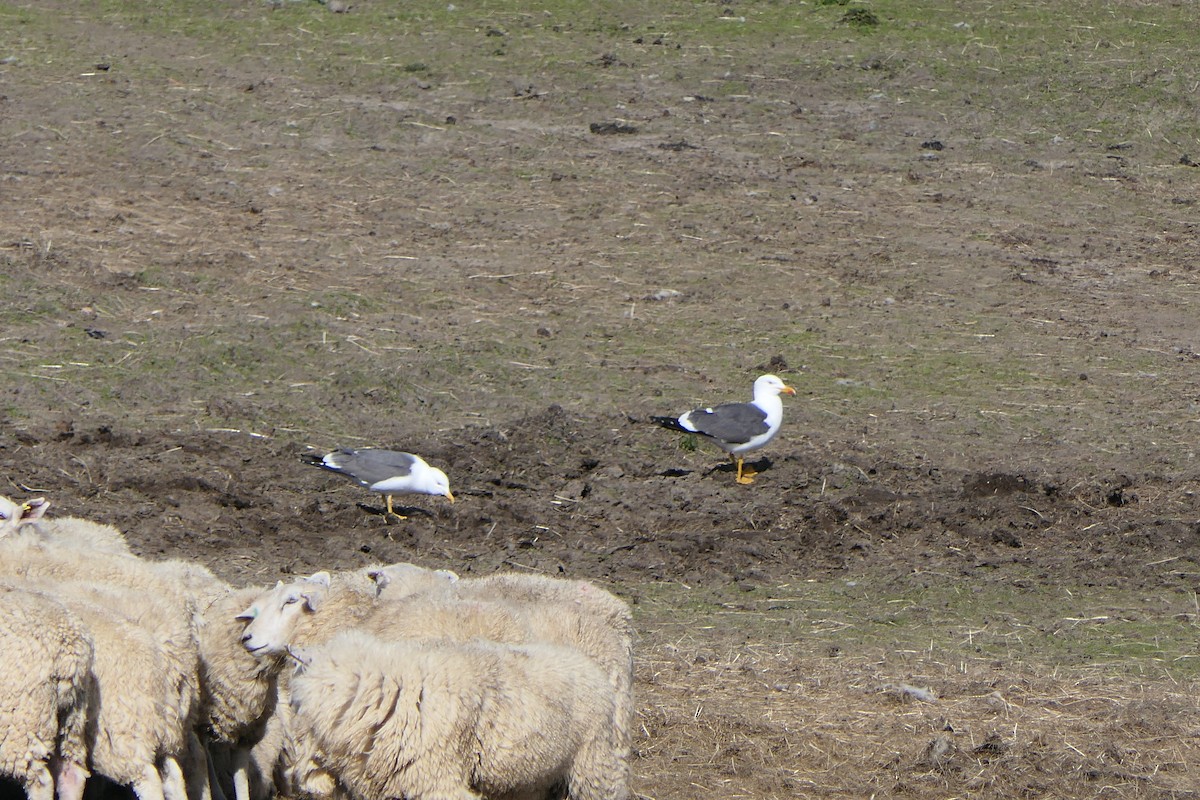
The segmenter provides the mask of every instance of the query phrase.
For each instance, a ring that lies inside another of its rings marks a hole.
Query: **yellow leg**
[[[390,493],[386,495],[387,514],[401,520],[406,520],[407,517],[398,513],[393,510],[393,497]]]
[[[743,459],[739,457],[735,457],[737,465],[737,483],[745,485],[752,484],[754,480],[753,476],[758,473],[752,468],[745,468]]]

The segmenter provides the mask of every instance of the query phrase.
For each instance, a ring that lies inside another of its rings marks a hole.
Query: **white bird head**
[[[431,467],[423,473],[414,490],[432,495],[446,496],[453,503],[454,497],[449,486],[449,480],[445,472],[437,468]]]
[[[753,395],[756,400],[783,394],[796,395],[794,388],[784,383],[784,381],[777,376],[772,374],[765,374],[756,379],[753,389]]]

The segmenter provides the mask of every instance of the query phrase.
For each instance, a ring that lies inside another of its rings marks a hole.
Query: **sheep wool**
[[[52,800],[57,789],[59,800],[79,800],[88,774],[85,731],[96,696],[91,672],[94,654],[92,638],[83,623],[59,602],[15,585],[0,585],[0,698],[5,698],[0,708],[0,774],[10,776],[23,786],[30,800]]]
[[[277,703],[279,666],[269,660],[258,660],[241,645],[241,636],[246,623],[238,618],[239,612],[265,589],[253,586],[236,590],[231,589],[212,600],[203,613],[199,634],[201,709],[198,718],[200,728],[210,742],[221,745],[228,752],[229,770],[236,800],[250,800],[252,759],[249,752],[265,735]]]
[[[95,727],[102,735],[95,736],[90,753],[92,770],[119,784],[131,786],[139,800],[186,800],[186,790],[178,759],[184,755],[188,744],[184,723],[172,701],[177,697],[178,687],[161,651],[161,644],[149,630],[131,622],[118,613],[82,599],[64,597],[63,604],[79,617],[92,633],[95,651],[93,671],[100,699],[95,712]]]
[[[132,554],[124,535],[115,527],[79,518],[70,517],[49,519],[44,516],[50,504],[45,498],[37,498],[20,505],[5,497],[0,497],[0,538],[19,532],[24,535],[54,546],[128,555]]]
[[[450,581],[437,579],[437,572],[409,564],[401,564],[383,568],[376,579],[381,600],[403,603],[406,599],[434,596],[480,601],[503,602],[518,606],[537,640],[573,646],[597,661],[609,676],[616,694],[613,734],[614,746],[627,763],[631,748],[634,719],[633,692],[633,632],[630,609],[626,603],[609,592],[587,581],[560,579],[538,575],[507,573]]]
[[[321,572],[286,584],[280,583],[254,600],[241,615],[247,623],[243,637],[244,647],[259,657],[274,657],[286,653],[290,647],[306,647],[324,643],[338,631],[350,627],[359,628],[387,639],[453,638],[464,639],[477,637],[494,641],[523,642],[533,637],[528,622],[510,607],[497,603],[413,596],[402,608],[395,603],[381,603],[357,590],[341,585],[332,585],[329,573]]]
[[[401,599],[416,594],[447,593],[459,579],[457,573],[445,569],[434,570],[406,562],[400,562],[391,564],[367,568],[362,571],[371,582],[376,596],[386,600]]]
[[[615,701],[609,733],[610,748],[622,770],[628,775],[633,723],[632,671],[632,645],[628,625],[613,624],[608,613],[591,613],[578,603],[523,603],[444,596],[440,591],[430,595],[420,593],[395,601],[377,601],[357,591],[333,585],[326,572],[277,586],[255,600],[243,615],[249,621],[243,640],[247,649],[261,656],[278,656],[291,647],[305,648],[327,642],[336,632],[352,626],[388,641],[447,638],[461,641],[476,638],[511,644],[546,643],[571,647],[598,663],[609,681]],[[578,587],[566,589],[574,597]]]
[[[609,743],[614,698],[610,683],[594,662],[572,648],[547,644],[507,645],[482,641],[387,642],[361,631],[346,631],[299,656],[309,662],[291,680],[291,700],[296,726],[315,742],[319,759],[356,798],[402,797],[411,800],[443,800],[447,798],[543,798],[554,788],[565,786],[572,800],[622,800],[626,797],[625,772]]]

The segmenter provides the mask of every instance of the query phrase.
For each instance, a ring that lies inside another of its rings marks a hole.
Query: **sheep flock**
[[[44,498],[17,503],[0,496],[0,754],[0,791],[22,792],[31,800],[82,800],[130,792],[140,800],[265,800],[270,797],[360,800],[627,800],[632,726],[632,627],[625,602],[590,582],[520,574],[461,579],[453,572],[400,564],[315,574],[272,586],[231,587],[200,564],[177,560],[154,561],[134,555],[118,529],[83,519],[47,517]]]

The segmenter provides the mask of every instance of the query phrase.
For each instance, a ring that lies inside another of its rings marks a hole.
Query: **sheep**
[[[88,776],[86,730],[96,698],[92,672],[94,655],[92,637],[80,619],[57,601],[14,584],[0,584],[0,698],[5,698],[0,710],[0,773],[11,776],[21,783],[30,800],[51,800],[57,794],[60,800],[80,800]]]
[[[92,604],[148,632],[156,643],[164,666],[163,677],[169,690],[164,700],[185,724],[190,724],[199,706],[199,665],[197,617],[189,603],[185,599],[170,595],[151,595],[130,591],[127,587],[79,580],[67,580],[38,584],[67,603],[77,599]]]
[[[341,579],[331,591],[331,575],[323,572],[286,584],[281,582],[255,599],[240,616],[246,627],[242,640],[246,650],[278,667],[282,656],[292,647],[321,643],[335,633],[334,626],[362,625],[392,637],[422,638],[444,635],[447,630],[462,638],[477,637],[508,641],[524,641],[533,637],[527,624],[510,609],[478,602],[416,601],[401,614],[375,612],[391,612],[396,604],[378,604],[373,595],[364,592],[360,578]],[[333,787],[310,762],[310,743],[304,738],[288,734],[282,756],[283,770],[290,784],[302,793],[326,796]],[[314,614],[319,607],[321,611],[319,621]]]
[[[91,587],[92,594],[102,593],[112,598],[108,606],[120,611],[136,623],[150,628],[163,644],[169,667],[173,672],[178,693],[169,700],[178,709],[186,738],[185,774],[188,796],[196,800],[210,800],[212,794],[208,754],[196,731],[204,729],[202,701],[206,699],[200,683],[203,678],[199,630],[205,621],[199,609],[232,591],[232,586],[217,578],[207,567],[197,563],[172,559],[161,561],[135,560],[114,562],[121,574],[132,569],[144,585],[153,588],[153,608],[147,601],[143,592],[130,593],[122,586]],[[222,643],[235,659],[244,655],[235,632]],[[214,651],[211,647],[207,654],[212,657]]]
[[[42,538],[23,536],[0,538],[0,574],[15,578],[85,580],[118,585],[126,584],[133,573],[149,574],[143,568],[145,562],[131,554],[92,550],[87,548],[67,547],[40,539]],[[167,581],[154,579],[165,587]]]
[[[627,771],[631,747],[633,719],[632,672],[632,646],[628,623],[614,624],[607,614],[587,612],[581,604],[529,603],[517,604],[497,599],[465,599],[438,593],[428,597],[418,594],[399,601],[374,601],[355,591],[332,586],[330,574],[323,572],[285,584],[281,583],[255,600],[242,616],[248,623],[242,639],[247,649],[260,656],[279,656],[292,647],[304,647],[326,641],[338,628],[357,627],[387,639],[420,639],[446,637],[462,640],[474,637],[515,644],[542,642],[572,646],[596,661],[608,676],[615,698],[610,744]],[[600,607],[608,609],[620,600],[602,600],[599,589],[593,588],[582,596],[593,598]],[[577,587],[569,590],[572,597],[580,591]]]
[[[147,562],[130,554],[61,548],[38,538],[21,536],[0,540],[0,575],[23,581],[53,594],[68,593],[122,616],[123,621],[142,627],[156,644],[163,682],[156,685],[165,692],[157,701],[169,707],[183,741],[181,753],[186,756],[188,783],[193,797],[206,800],[209,796],[205,753],[193,731],[199,699],[198,609],[196,597],[201,594],[201,585],[213,590],[208,581],[217,581],[205,568],[180,562]],[[165,768],[178,771],[178,765],[173,761]],[[152,787],[145,790],[155,797],[159,791]],[[174,742],[164,745],[170,751]]]
[[[587,581],[562,579],[522,573],[500,573],[482,577],[461,579],[456,573],[446,570],[433,570],[402,562],[383,567],[371,568],[366,573],[375,583],[378,597],[387,600],[400,599],[417,594],[439,593],[443,596],[485,600],[502,600],[523,604],[568,604],[594,614],[627,631],[632,635],[630,610],[627,604],[609,592]]]
[[[433,570],[406,562],[399,562],[390,565],[366,568],[365,574],[372,582],[376,596],[389,599],[401,599],[415,594],[448,590],[460,580],[458,574],[450,570]]]
[[[478,637],[498,641],[524,641],[532,637],[530,626],[520,614],[503,604],[415,597],[408,600],[401,611],[399,603],[379,603],[373,598],[344,585],[332,586],[330,573],[320,572],[285,584],[281,582],[254,600],[240,616],[247,623],[242,640],[245,648],[261,658],[284,655],[290,647],[303,647],[325,641],[335,633],[334,627],[358,627],[391,638],[425,638],[452,635],[458,638]]]
[[[589,582],[518,573],[501,573],[483,577],[438,581],[438,572],[410,564],[398,564],[374,570],[380,600],[389,600],[433,592],[458,599],[504,601],[519,604],[533,615],[540,638],[576,646],[599,661],[611,678],[618,699],[614,727],[615,746],[628,757],[631,750],[634,719],[632,646],[633,632],[629,605],[611,593]],[[579,615],[594,617],[600,624],[579,620]]]
[[[48,506],[48,502],[40,498],[19,504],[6,497],[0,496],[0,539],[16,533],[24,526],[34,522],[44,514]]]
[[[251,800],[250,782],[251,749],[263,739],[277,704],[279,669],[270,662],[257,659],[240,644],[245,623],[237,617],[245,606],[264,591],[263,587],[252,586],[235,590],[231,588],[209,601],[203,612],[199,632],[200,682],[202,701],[198,722],[206,740],[228,750],[235,800]]]
[[[608,743],[614,699],[611,687],[596,663],[572,648],[548,644],[508,645],[482,641],[429,640],[421,642],[385,642],[363,631],[349,630],[332,637],[326,645],[296,654],[305,664],[290,681],[296,727],[316,743],[319,758],[355,798],[402,798],[409,800],[475,800],[479,798],[542,798],[565,787],[571,800],[622,800],[626,795],[624,769]]]
[[[78,617],[91,633],[94,646],[93,673],[100,702],[96,704],[94,722],[97,733],[92,739],[89,754],[92,771],[122,785],[129,785],[140,800],[186,800],[187,796],[182,772],[176,759],[185,754],[187,742],[180,714],[168,701],[174,690],[172,672],[162,654],[162,645],[149,630],[133,623],[118,613],[83,599],[60,594],[58,600]]]
[[[133,555],[124,536],[116,527],[74,517],[47,519],[44,516],[50,504],[45,498],[34,498],[20,505],[4,497],[0,497],[0,538],[16,533],[31,534],[40,541],[52,545],[128,555]]]

